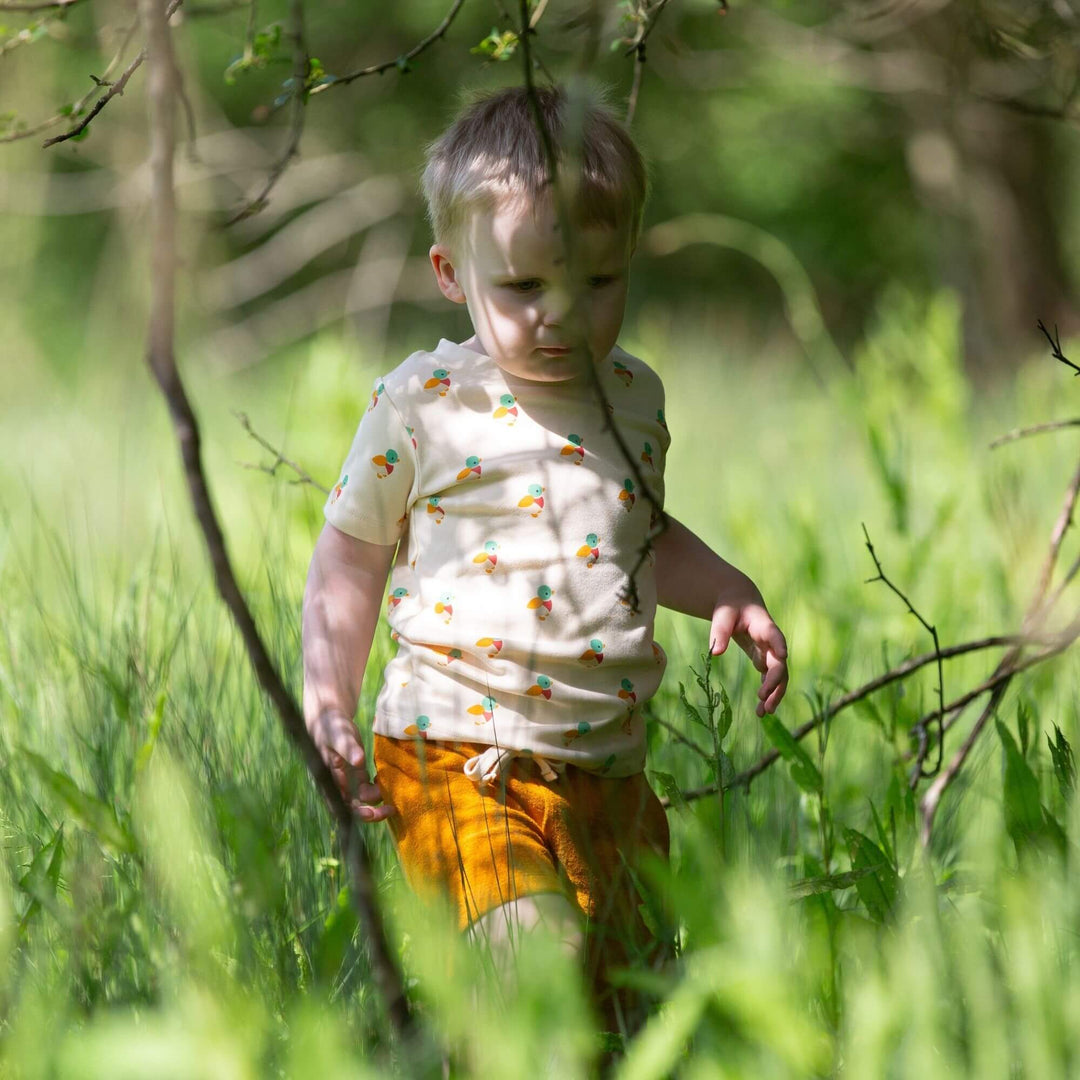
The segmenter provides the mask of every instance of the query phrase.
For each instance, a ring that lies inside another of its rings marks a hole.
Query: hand
[[[787,657],[787,645],[784,636],[769,614],[760,595],[753,583],[746,579],[746,583],[718,600],[712,616],[710,652],[716,655],[723,654],[732,638],[749,657],[754,666],[763,676],[758,693],[757,716],[774,713],[786,692],[788,680]]]
[[[364,750],[354,723],[340,712],[328,711],[319,715],[308,728],[323,759],[331,770],[338,788],[358,819],[367,822],[380,821],[397,812],[392,806],[384,805],[381,790],[368,779]]]

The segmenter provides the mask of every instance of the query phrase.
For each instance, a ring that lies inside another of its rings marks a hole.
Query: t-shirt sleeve
[[[376,379],[370,404],[360,422],[339,477],[324,506],[325,519],[342,531],[365,542],[388,545],[396,542],[404,531],[409,507],[413,502],[417,464],[413,438],[385,389],[382,379]]]

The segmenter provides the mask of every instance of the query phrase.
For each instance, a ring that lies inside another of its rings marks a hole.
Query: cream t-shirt
[[[340,476],[324,507],[328,522],[367,543],[390,544],[403,538],[390,580],[386,614],[398,652],[387,665],[375,708],[374,731],[389,737],[479,742],[574,765],[613,777],[641,772],[646,755],[641,705],[658,689],[667,659],[653,639],[656,593],[651,550],[636,571],[638,611],[621,597],[650,530],[651,505],[632,477],[587,375],[563,384],[516,379],[480,353],[443,339],[433,352],[418,351],[376,382]],[[664,460],[669,443],[661,379],[646,364],[617,347],[597,366],[613,420],[657,503],[662,506]]]

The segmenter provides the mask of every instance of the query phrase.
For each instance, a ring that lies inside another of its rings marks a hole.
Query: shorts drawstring
[[[497,782],[501,776],[505,764],[512,759],[520,757],[534,761],[539,768],[543,779],[549,782],[555,780],[565,767],[564,762],[550,762],[546,758],[529,752],[494,746],[490,746],[481,754],[472,757],[465,764],[464,769],[465,775],[480,787]]]

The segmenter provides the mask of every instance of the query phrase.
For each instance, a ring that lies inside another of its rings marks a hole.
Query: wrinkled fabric
[[[617,348],[595,366],[611,413],[603,408],[590,378],[567,384],[516,380],[487,357],[443,339],[435,350],[416,352],[376,382],[338,481],[325,503],[326,521],[359,540],[386,545],[401,540],[384,611],[398,652],[387,664],[374,712],[374,732],[392,737],[474,742],[523,751],[613,777],[637,774],[645,765],[644,704],[660,686],[667,659],[653,636],[656,598],[653,555],[646,540],[655,521],[654,504],[663,504],[665,456],[669,445],[662,380],[646,363]],[[634,475],[611,427],[618,431],[637,469]],[[625,592],[632,571],[637,592],[636,606]]]

